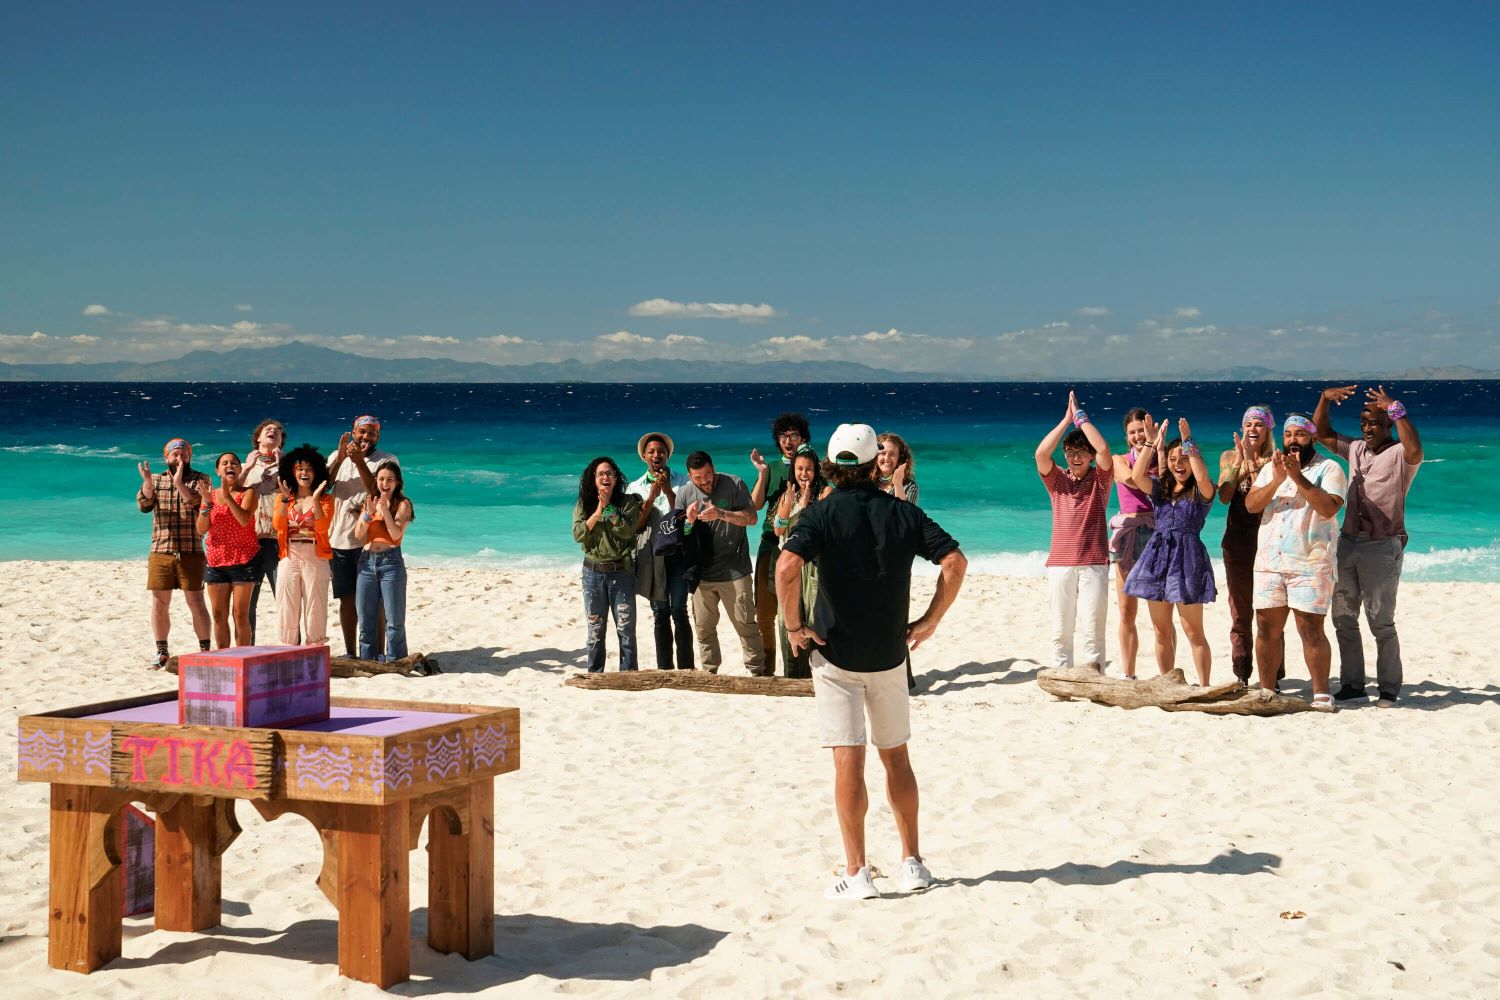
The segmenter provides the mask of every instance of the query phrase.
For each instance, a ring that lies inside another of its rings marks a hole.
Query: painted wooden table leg
[[[156,829],[155,925],[159,929],[177,931],[197,931],[216,926],[221,922],[221,855],[239,829],[233,818],[234,800],[183,795],[171,808],[158,813]],[[233,833],[224,834],[226,826]]]
[[[493,778],[487,777],[470,783],[464,790],[466,798],[465,821],[457,832],[436,812],[429,824],[429,945],[438,952],[463,954],[470,961],[493,954],[494,888],[494,831]]]
[[[408,802],[402,802],[382,806],[345,804],[338,806],[338,856],[339,966],[342,975],[385,988],[410,978],[410,922],[408,880]]]
[[[106,788],[55,783],[51,785],[50,828],[48,962],[52,968],[89,973],[121,955],[122,941],[123,884],[120,877],[118,853],[106,835],[111,817],[125,802],[118,794]]]

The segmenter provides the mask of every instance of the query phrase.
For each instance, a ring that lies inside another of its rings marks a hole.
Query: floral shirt
[[[1331,570],[1335,564],[1335,543],[1339,530],[1339,516],[1325,517],[1318,514],[1289,477],[1282,483],[1261,515],[1255,566],[1255,571],[1301,574]],[[1303,470],[1304,477],[1314,485],[1342,500],[1347,493],[1347,479],[1342,467],[1332,459],[1322,458]],[[1270,483],[1274,474],[1274,467],[1268,463],[1257,476],[1254,485],[1257,489]]]

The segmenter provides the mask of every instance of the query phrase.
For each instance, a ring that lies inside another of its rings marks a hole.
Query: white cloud
[[[89,304],[84,309],[82,315],[90,317],[105,316],[112,315],[111,311],[105,306],[101,304]]]
[[[409,339],[426,344],[451,345],[457,345],[463,342],[457,338],[449,336],[417,335]]]
[[[709,343],[705,338],[689,335],[670,334],[663,339],[663,343],[667,346],[692,345],[705,345]]]
[[[248,304],[235,304],[234,309],[239,312],[243,312],[247,313],[253,311],[252,305]]]
[[[904,334],[900,330],[893,328],[884,332],[870,331],[861,335],[852,335],[852,339],[874,343],[898,343],[906,339]]]
[[[629,331],[621,330],[609,334],[601,335],[596,339],[604,343],[622,345],[641,345],[655,343],[655,338],[639,335]]]
[[[1106,317],[1111,315],[1111,311],[1108,307],[1098,306],[1088,306],[1077,309],[1077,315],[1084,317]]]
[[[1183,306],[1175,309],[1174,317],[1182,319],[1196,319],[1201,317],[1202,312],[1199,308],[1192,306]]]
[[[781,317],[780,313],[768,304],[747,304],[688,302],[681,302],[660,298],[641,301],[628,308],[629,315],[640,317],[694,319],[730,319],[742,322],[760,322]]]
[[[529,343],[524,338],[505,335],[492,335],[494,336],[476,338],[475,343],[497,346],[508,346],[519,345]]]

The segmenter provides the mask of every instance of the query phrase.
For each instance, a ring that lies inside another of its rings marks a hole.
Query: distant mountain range
[[[0,364],[0,381],[198,382],[507,383],[588,383],[592,382],[685,383],[1058,381],[1058,376],[1036,373],[999,376],[982,376],[929,372],[899,372],[843,361],[744,362],[623,359],[591,362],[572,360],[504,366],[442,358],[373,358],[299,342],[266,348],[241,348],[225,352],[193,351],[177,359],[146,363],[123,361],[62,364]],[[1397,372],[1284,372],[1253,366],[1160,375],[1151,381],[1326,381],[1330,379],[1405,381],[1440,379],[1500,379],[1500,372],[1478,370],[1467,366],[1429,367]],[[1111,377],[1088,381],[1140,381],[1144,379]]]

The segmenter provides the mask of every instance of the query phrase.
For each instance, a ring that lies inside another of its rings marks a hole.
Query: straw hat
[[[648,432],[639,439],[637,450],[638,456],[643,462],[645,461],[644,450],[645,445],[649,439],[656,438],[660,438],[665,442],[668,454],[666,458],[670,459],[675,450],[673,442],[669,435],[661,432]]]

